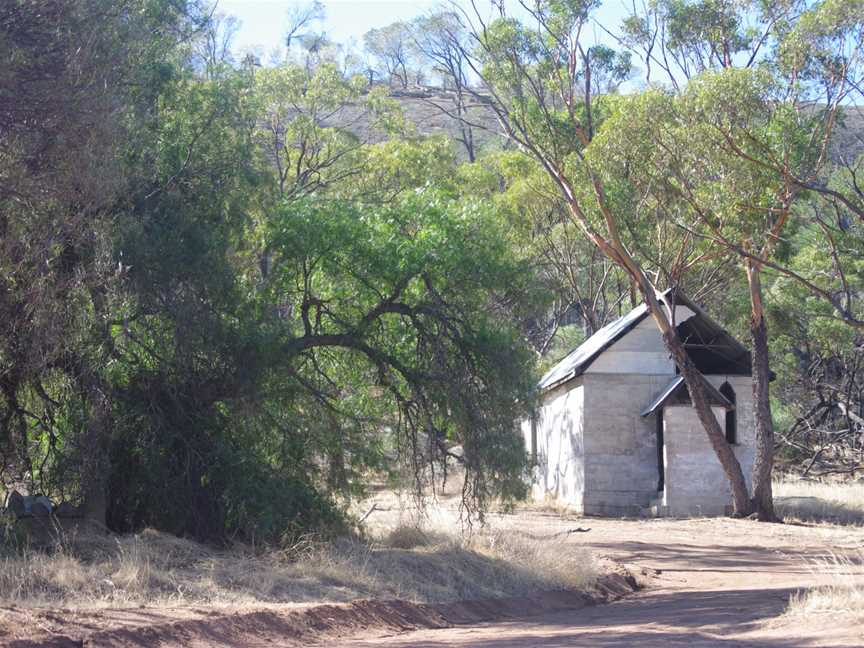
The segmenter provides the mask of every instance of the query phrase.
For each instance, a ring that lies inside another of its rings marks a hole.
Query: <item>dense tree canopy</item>
[[[4,108],[3,255],[2,414],[5,483],[80,501],[119,531],[148,525],[210,539],[238,533],[271,537],[339,525],[341,508],[372,476],[407,475],[419,493],[458,447],[466,471],[465,504],[478,511],[489,498],[521,496],[526,458],[515,425],[530,396],[531,362],[515,328],[497,316],[496,303],[522,300],[528,277],[508,253],[509,242],[494,210],[455,194],[444,179],[456,166],[447,143],[412,132],[384,92],[360,93],[364,86],[327,63],[260,69],[212,54],[217,25],[207,10],[190,4],[143,0],[113,14],[97,3],[28,1],[5,9],[3,45],[22,67],[7,71],[3,96],[61,96],[63,103],[33,101],[28,116]],[[92,52],[81,52],[75,43],[98,33]],[[43,31],[42,12],[55,21],[55,31]],[[33,80],[32,60],[44,65]]]
[[[588,40],[597,3],[563,0],[526,3],[517,16],[494,2],[490,16],[460,6],[371,31],[364,40],[371,68],[309,29],[326,18],[319,2],[295,7],[286,36],[287,52],[266,64],[231,50],[237,23],[192,0],[131,0],[116,6],[94,0],[21,0],[0,6],[0,11],[0,284],[0,469],[4,489],[22,488],[81,503],[117,531],[151,526],[213,540],[239,535],[270,540],[344,527],[346,505],[375,480],[390,480],[422,494],[458,462],[464,469],[463,500],[471,513],[524,496],[530,462],[517,428],[531,404],[536,374],[597,329],[645,299],[688,381],[692,378],[675,331],[656,304],[655,289],[681,287],[741,338],[752,336],[763,473],[751,503],[770,518],[770,477],[775,438],[785,464],[811,474],[860,471],[864,465],[864,305],[864,206],[860,108],[864,18],[859,0],[718,3],[708,0],[656,2],[604,30],[608,40]],[[744,483],[718,428],[705,418],[706,430],[733,483]],[[429,133],[415,113],[420,101],[448,126]],[[424,77],[441,85],[407,97]],[[751,493],[739,492],[739,513],[749,511]]]

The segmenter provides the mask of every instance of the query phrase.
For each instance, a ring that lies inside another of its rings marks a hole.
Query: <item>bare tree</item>
[[[420,57],[430,64],[434,72],[440,76],[443,82],[443,89],[451,100],[451,106],[444,106],[434,99],[429,102],[445,113],[454,117],[460,130],[457,139],[464,147],[471,163],[476,160],[476,151],[473,128],[467,118],[470,103],[475,103],[467,90],[469,83],[467,74],[469,70],[465,54],[468,43],[468,36],[457,14],[450,11],[441,11],[415,20],[412,26],[412,43]]]
[[[287,17],[287,24],[285,36],[285,47],[290,50],[295,40],[308,35],[305,30],[315,23],[324,19],[325,15],[325,9],[322,3],[318,0],[314,0],[306,4],[299,4],[292,7],[289,11]]]
[[[408,89],[410,80],[411,52],[410,53],[411,31],[409,25],[403,22],[396,22],[387,26],[370,30],[363,37],[366,50],[378,61],[384,74],[391,82],[396,81],[402,89]]]
[[[212,15],[205,29],[195,45],[195,59],[202,69],[205,76],[211,79],[218,75],[221,68],[226,65],[230,65],[233,61],[233,57],[231,49],[233,41],[241,26],[241,21],[234,16],[217,13]]]

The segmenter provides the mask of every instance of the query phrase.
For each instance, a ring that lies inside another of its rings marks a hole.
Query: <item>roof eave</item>
[[[541,387],[540,390],[541,393],[546,393],[553,390],[562,385],[581,375],[581,373],[577,373],[575,370],[570,372],[561,378],[547,385]]]
[[[661,391],[641,413],[641,417],[646,417],[665,407],[668,400],[683,385],[687,390],[689,399],[689,390],[682,375],[679,374]],[[735,410],[735,404],[730,401],[701,374],[699,374],[707,393],[711,407],[722,407],[728,411]]]
[[[649,315],[646,307],[646,311],[638,315],[634,320],[608,340],[606,344],[599,348],[590,356],[583,361],[580,365],[569,372],[563,377],[547,385],[540,385],[540,393],[545,393],[585,373],[595,360],[612,345],[630,332]]]

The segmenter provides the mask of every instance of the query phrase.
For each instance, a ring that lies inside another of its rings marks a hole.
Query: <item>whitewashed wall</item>
[[[655,418],[642,418],[641,411],[668,383],[675,375],[675,367],[665,347],[656,324],[652,318],[647,317],[600,355],[585,371],[585,484],[584,509],[586,513],[602,515],[634,515],[646,508],[657,495],[658,471]],[[678,321],[692,316],[692,312],[682,307],[677,308]]]
[[[534,435],[531,420],[523,421],[522,427],[527,447],[536,457],[533,491],[535,499],[551,499],[563,502],[581,512],[584,483],[584,457],[582,431],[583,427],[584,389],[579,378],[546,394],[536,413]]]
[[[585,485],[584,508],[586,513],[602,515],[638,515],[657,497],[659,476],[655,417],[641,417],[641,410],[672,380],[674,373],[665,375],[643,374],[591,374],[585,376],[585,428],[584,433],[585,463]]]
[[[722,515],[731,504],[731,489],[719,461],[693,408],[689,406],[667,407],[664,412],[665,423],[664,448],[666,467],[666,482],[663,501],[667,514],[675,516],[710,515]],[[755,428],[752,407],[752,383],[749,376],[737,376],[711,375],[706,377],[712,385],[718,388],[727,380],[736,393],[737,429],[737,443],[731,447],[741,466],[749,489],[751,485],[751,475],[755,454]],[[725,424],[725,409],[718,407],[712,408],[722,429]]]
[[[653,318],[648,316],[629,332],[598,356],[585,372],[585,374],[626,374],[675,375],[675,367],[663,343],[661,334]],[[694,315],[693,311],[679,305],[676,310],[676,323],[679,324]]]

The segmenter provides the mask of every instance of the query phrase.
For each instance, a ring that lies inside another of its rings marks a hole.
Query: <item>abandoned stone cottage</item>
[[[521,425],[535,464],[533,491],[534,498],[556,500],[588,515],[722,515],[731,504],[731,491],[720,464],[691,405],[687,389],[663,343],[657,326],[643,304],[595,333],[544,375],[539,384],[540,396],[535,413]],[[673,319],[690,356],[705,379],[714,411],[749,481],[755,450],[749,351],[683,295],[666,292],[660,299]]]

